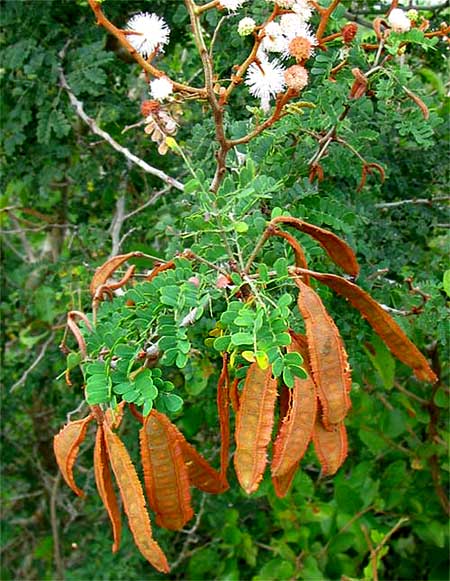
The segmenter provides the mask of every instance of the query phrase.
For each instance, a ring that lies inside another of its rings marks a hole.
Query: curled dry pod
[[[129,259],[135,257],[141,257],[145,255],[141,252],[138,251],[132,252],[122,255],[116,255],[99,267],[94,274],[90,286],[91,295],[94,296],[98,288],[107,282],[107,281],[118,268]]]
[[[113,541],[112,552],[118,551],[120,545],[121,531],[121,516],[115,492],[113,486],[104,436],[103,428],[101,424],[97,431],[94,452],[94,470],[96,483],[99,494],[108,514],[111,523],[113,534]]]
[[[296,377],[290,395],[287,413],[283,419],[277,436],[273,446],[273,456],[271,468],[273,477],[279,477],[291,472],[293,468],[297,466],[303,457],[310,442],[316,418],[317,406],[316,388],[311,375],[304,379]],[[299,352],[306,361],[306,355],[295,335],[293,335],[291,345],[287,347],[289,352]]]
[[[156,522],[159,526],[172,530],[180,530],[192,518],[193,514],[189,485],[188,472],[181,449],[176,431],[167,416],[154,410],[145,418],[143,426],[140,432],[141,454],[144,473],[145,487],[150,506],[156,515]]]
[[[85,496],[84,492],[76,485],[73,474],[73,467],[81,444],[85,437],[88,424],[94,417],[90,415],[83,419],[71,422],[64,426],[58,434],[54,436],[54,444],[53,442],[55,456],[60,470],[66,482],[69,486],[78,496],[83,497]]]
[[[345,425],[342,423],[335,427],[333,431],[326,430],[323,426],[319,418],[317,418],[312,437],[315,451],[322,467],[322,471],[323,475],[334,475],[343,463],[346,457],[348,452],[347,435]]]
[[[272,219],[271,224],[283,224],[294,227],[296,229],[307,234],[319,242],[331,259],[349,275],[356,277],[359,272],[359,266],[352,248],[344,241],[333,233],[329,231],[303,221],[297,218],[285,216],[280,216]]]
[[[228,370],[228,354],[224,352],[223,357],[222,368],[217,387],[217,405],[219,418],[221,438],[221,450],[220,454],[221,464],[221,478],[225,483],[227,480],[226,475],[229,462],[230,432],[229,418],[230,398],[229,390],[230,390]]]
[[[271,436],[274,419],[274,410],[277,393],[277,382],[272,376],[271,367],[263,371],[255,362],[249,366],[240,400],[240,406],[236,418],[236,428],[235,432],[236,448],[234,461],[237,477],[243,489],[249,494],[256,491],[263,476],[267,460],[267,449]]]
[[[112,432],[108,425],[104,424],[105,439],[109,460],[121,494],[123,505],[135,543],[142,554],[158,571],[168,573],[170,569],[166,558],[158,543],[153,539],[151,526],[141,485],[133,464],[124,445],[118,436]]]
[[[154,267],[150,273],[146,276],[145,280],[149,282],[153,280],[155,278],[162,272],[166,270],[173,269],[175,268],[175,264],[173,260],[171,260],[166,263],[160,264]]]
[[[319,273],[310,270],[296,269],[298,271],[309,275],[323,283],[334,291],[347,299],[353,307],[357,309],[368,322],[390,350],[401,362],[412,368],[417,378],[424,381],[437,382],[437,377],[422,354],[409,339],[397,323],[369,294],[353,283],[337,275]]]
[[[290,245],[294,253],[295,261],[295,266],[307,269],[308,267],[306,257],[302,247],[298,241],[290,234],[281,230],[275,229],[272,230],[271,234],[282,238],[286,240]],[[305,281],[308,285],[309,283],[308,277],[305,277]]]
[[[349,365],[341,336],[334,322],[329,315],[317,293],[304,283],[300,278],[296,277],[295,282],[299,288],[298,307],[304,319],[305,323],[309,360],[314,381],[323,412],[322,420],[326,429],[333,430],[335,425],[340,424],[345,417],[351,405],[349,397],[351,386],[351,378]]]

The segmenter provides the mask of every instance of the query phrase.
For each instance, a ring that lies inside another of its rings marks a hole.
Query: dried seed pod
[[[172,530],[180,530],[192,518],[193,514],[187,469],[177,435],[170,420],[162,413],[153,410],[145,419],[143,426],[140,431],[141,455],[144,472],[145,488],[150,506],[156,515],[156,523],[160,526]]]
[[[314,428],[312,436],[315,451],[322,467],[322,475],[334,475],[343,463],[346,457],[348,452],[347,435],[345,426],[342,422],[332,431],[325,429],[318,417]]]
[[[116,496],[113,486],[104,436],[103,428],[100,424],[97,431],[94,452],[94,470],[96,483],[99,494],[108,514],[111,523],[113,534],[113,541],[112,552],[118,551],[120,545],[121,531],[121,518]]]
[[[352,276],[357,276],[359,272],[359,266],[354,253],[350,246],[344,241],[333,233],[327,230],[306,222],[297,218],[285,216],[281,216],[274,218],[271,222],[272,225],[283,224],[293,227],[298,230],[307,234],[319,242],[331,259],[347,273]]]
[[[90,415],[83,419],[71,422],[62,428],[58,434],[54,436],[54,441],[53,443],[55,456],[60,470],[64,479],[68,485],[78,496],[83,497],[85,496],[84,492],[76,485],[73,474],[73,467],[76,460],[79,448],[85,437],[87,428],[89,423],[94,417]]]
[[[322,420],[326,429],[333,430],[334,426],[342,422],[351,406],[349,394],[351,387],[351,379],[350,370],[343,342],[338,329],[326,310],[319,296],[298,277],[294,279],[300,291],[298,299],[298,305],[305,322],[309,358],[312,374],[323,412]]]
[[[157,542],[153,539],[151,526],[141,485],[134,466],[123,443],[117,435],[111,431],[108,425],[104,424],[105,439],[109,460],[119,488],[123,502],[124,510],[127,515],[130,529],[136,545],[144,557],[159,571],[166,573],[170,570],[166,557]]]
[[[285,497],[289,491],[296,473],[298,469],[300,461],[291,467],[287,472],[281,475],[276,476],[272,474],[272,481],[276,495],[280,498]]]
[[[399,360],[412,369],[419,380],[428,381],[433,383],[437,381],[437,377],[422,354],[409,339],[395,321],[369,294],[353,283],[337,275],[327,274],[306,270],[304,274],[308,274],[324,284],[348,300],[353,307],[357,309],[368,322],[390,350]],[[303,274],[303,268],[298,270]]]
[[[90,288],[91,294],[94,298],[97,288],[106,283],[107,281],[120,266],[129,259],[135,257],[142,257],[144,253],[137,251],[136,252],[132,252],[122,255],[116,255],[107,261],[97,269],[91,281]]]
[[[175,268],[175,264],[173,260],[171,260],[166,263],[160,264],[154,267],[152,271],[146,276],[145,280],[150,282],[151,281],[162,272],[166,270],[173,269]]]
[[[295,259],[295,265],[304,268],[308,268],[307,263],[306,257],[302,247],[298,241],[294,237],[288,233],[277,229],[273,229],[272,235],[281,237],[285,239],[290,245],[294,253]],[[309,283],[306,276],[305,281],[308,285]]]
[[[310,442],[316,418],[317,406],[316,388],[312,376],[303,379],[296,377],[294,381],[294,387],[291,389],[287,414],[283,419],[273,447],[273,456],[271,468],[273,476],[278,477],[290,473],[294,466],[297,467],[303,457]],[[287,347],[289,352],[298,352],[306,359],[306,354],[293,334],[291,345]]]
[[[230,388],[230,400],[232,408],[236,415],[238,411],[240,406],[240,395],[238,387],[239,382],[238,378],[235,378],[233,382],[231,383]]]
[[[189,443],[185,440],[182,434],[178,432],[180,445],[188,472],[188,476],[190,484],[198,489],[211,494],[219,494],[227,490],[229,487],[228,483],[223,481],[219,472],[215,470],[203,456]]]
[[[221,462],[221,478],[225,483],[227,480],[226,474],[229,462],[230,433],[229,418],[230,397],[229,393],[228,354],[224,352],[223,357],[222,368],[217,387],[217,405],[220,425],[221,441],[221,450],[220,454]]]
[[[267,460],[267,449],[271,436],[274,418],[274,410],[277,393],[277,382],[272,376],[271,367],[263,371],[256,363],[252,363],[249,367],[240,400],[240,406],[236,418],[236,428],[235,432],[236,450],[234,461],[237,477],[243,489],[249,494],[256,491],[263,476]]]

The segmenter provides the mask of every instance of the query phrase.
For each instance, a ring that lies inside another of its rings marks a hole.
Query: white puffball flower
[[[167,77],[163,76],[155,79],[150,82],[150,92],[152,97],[156,100],[161,102],[173,93],[173,84]]]
[[[231,12],[234,12],[242,6],[246,1],[247,0],[219,0],[219,5]]]
[[[246,18],[241,19],[239,23],[238,24],[238,34],[241,36],[247,36],[253,33],[255,29],[256,25],[256,24],[255,20],[249,17],[244,17]]]
[[[396,8],[391,11],[388,17],[388,22],[391,27],[394,31],[399,33],[408,32],[411,27],[411,22],[403,10]]]
[[[303,19],[298,14],[294,13],[289,13],[281,16],[280,22],[280,26],[283,34],[290,40],[297,36],[301,36],[300,32],[304,29],[305,23]]]
[[[270,108],[270,99],[285,89],[285,82],[284,75],[285,69],[280,65],[278,60],[271,61],[263,60],[259,64],[253,63],[249,66],[246,77],[245,83],[249,88],[249,93],[261,100],[261,107],[266,113]]]
[[[281,28],[279,24],[271,20],[264,28],[264,37],[262,41],[261,46],[264,51],[271,52],[285,52],[287,47],[287,42],[285,37],[283,36]]]
[[[138,34],[128,34],[127,39],[134,49],[143,56],[146,57],[153,53],[157,47],[160,52],[163,52],[163,46],[168,43],[169,39],[170,29],[164,19],[153,13],[144,12],[135,15],[127,22],[127,29]]]
[[[308,22],[312,16],[313,12],[312,6],[309,4],[308,0],[297,0],[292,7],[292,9],[304,22]]]

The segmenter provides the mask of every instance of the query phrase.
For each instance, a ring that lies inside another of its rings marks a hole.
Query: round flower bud
[[[341,30],[342,35],[344,42],[344,43],[349,44],[355,37],[357,33],[358,29],[358,27],[356,23],[347,23]]]
[[[247,36],[253,33],[255,29],[256,25],[255,21],[251,18],[250,17],[246,17],[242,19],[241,19],[239,23],[238,24],[238,34],[241,36]]]
[[[312,56],[313,52],[313,47],[311,43],[307,38],[301,37],[295,37],[290,41],[288,49],[290,54],[299,62],[306,60]]]
[[[285,70],[284,77],[287,87],[296,91],[301,91],[308,83],[308,72],[303,66],[299,65],[294,65]]]
[[[407,11],[406,15],[409,20],[413,22],[417,22],[419,19],[419,13],[418,11],[414,9],[411,9]]]

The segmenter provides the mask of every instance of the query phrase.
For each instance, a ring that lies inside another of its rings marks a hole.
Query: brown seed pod
[[[326,429],[333,430],[334,426],[342,422],[351,406],[349,395],[351,387],[351,375],[346,353],[340,333],[316,292],[306,285],[299,277],[293,278],[299,289],[298,306],[305,322],[309,358],[312,374],[323,412],[322,420]]]
[[[109,460],[122,497],[123,505],[135,543],[142,554],[158,571],[168,573],[170,569],[166,558],[158,543],[153,539],[151,526],[141,485],[134,466],[123,443],[117,435],[110,429],[108,425],[104,424],[105,439]]]
[[[81,444],[85,438],[88,425],[94,416],[90,415],[85,418],[76,421],[70,422],[60,430],[58,434],[54,436],[54,451],[57,463],[64,479],[68,485],[78,496],[83,497],[85,496],[84,492],[76,485],[73,474],[73,468]]]
[[[188,474],[177,434],[167,416],[152,409],[150,414],[145,418],[143,426],[140,431],[141,455],[144,472],[145,488],[149,503],[156,516],[156,522],[159,526],[172,530],[180,530],[194,515],[191,503]]]
[[[120,546],[121,530],[121,515],[113,485],[104,436],[103,428],[101,424],[97,431],[94,452],[94,470],[96,483],[99,494],[108,514],[111,523],[113,534],[113,540],[112,553],[117,552]]]
[[[307,274],[321,282],[348,300],[353,307],[357,309],[368,322],[390,350],[399,360],[412,369],[419,380],[428,381],[433,383],[437,381],[437,377],[425,358],[422,354],[409,339],[391,316],[365,291],[353,283],[339,276],[300,269],[296,269],[299,274]]]
[[[224,353],[223,356],[222,369],[219,377],[217,389],[217,405],[219,418],[221,438],[221,450],[220,454],[221,464],[221,478],[224,482],[228,481],[226,475],[229,462],[230,434],[229,416],[230,400],[229,390],[230,388],[230,384],[228,372],[228,353]]]
[[[262,479],[267,460],[267,449],[271,436],[274,418],[274,410],[277,393],[277,382],[272,376],[271,367],[263,371],[256,363],[252,363],[248,369],[244,386],[240,399],[240,406],[236,418],[236,428],[235,432],[236,448],[234,461],[237,477],[243,489],[249,494],[256,491]]]
[[[274,218],[271,222],[272,225],[285,224],[307,234],[319,242],[332,260],[349,275],[357,277],[359,271],[359,266],[353,251],[347,243],[333,233],[327,230],[306,222],[297,218],[286,216],[281,216]]]
[[[273,456],[271,468],[272,475],[276,477],[290,473],[294,466],[297,467],[303,457],[310,442],[316,418],[317,406],[316,388],[312,376],[302,379],[295,377],[294,386],[290,391],[289,405],[287,413],[283,419],[277,436],[273,446]],[[293,335],[291,345],[287,347],[289,352],[299,352],[306,360],[306,355],[295,335]]]
[[[325,429],[318,417],[314,428],[312,436],[315,451],[321,465],[323,475],[334,475],[343,463],[346,457],[348,452],[347,435],[345,426],[342,422],[332,431]]]

